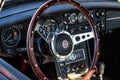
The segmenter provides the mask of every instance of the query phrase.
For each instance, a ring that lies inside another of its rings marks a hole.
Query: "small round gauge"
[[[39,28],[39,33],[43,35],[44,37],[48,37],[47,36],[50,32],[54,32],[58,27],[58,25],[56,21],[52,19],[47,19],[49,20],[46,20],[42,22],[39,23],[39,27],[38,30]]]
[[[85,20],[84,15],[81,13],[79,13],[78,16],[78,21],[81,23]]]
[[[74,24],[77,20],[77,14],[75,13],[71,13],[73,14],[70,14],[69,18],[68,16],[69,23]]]
[[[7,27],[3,29],[1,35],[1,39],[4,45],[8,47],[13,47],[17,45],[20,40],[21,36],[20,30],[16,27],[18,26],[12,25],[14,26]]]

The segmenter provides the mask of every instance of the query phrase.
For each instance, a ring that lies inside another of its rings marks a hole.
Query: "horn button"
[[[61,59],[68,57],[72,52],[74,48],[73,41],[70,34],[66,31],[59,31],[61,32],[56,32],[53,34],[51,43],[52,47],[52,51],[54,55],[58,58],[63,58]]]

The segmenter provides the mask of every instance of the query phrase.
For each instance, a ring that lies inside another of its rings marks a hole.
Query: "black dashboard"
[[[22,5],[20,4],[16,6],[5,7],[1,12],[0,15],[1,40],[1,44],[4,50],[9,54],[14,53],[17,51],[19,52],[26,51],[25,44],[26,37],[25,36],[27,32],[27,28],[29,24],[31,18],[34,13],[39,6],[45,2],[38,1],[37,2],[23,3]],[[51,8],[47,11],[46,11],[45,15],[42,16],[43,20],[43,22],[40,22],[39,25],[46,26],[54,26],[54,27],[50,28],[52,29],[46,28],[46,31],[42,31],[42,34],[48,34],[46,33],[50,31],[48,30],[56,30],[55,27],[55,26],[60,26],[58,27],[61,29],[68,29],[69,32],[73,34],[78,32],[80,29],[81,31],[82,32],[91,30],[89,28],[89,24],[85,21],[87,21],[84,16],[71,6],[69,7],[65,7],[65,5],[59,5],[56,7]],[[119,8],[119,4],[120,3],[108,1],[110,2],[82,2],[83,6],[85,6],[89,11],[94,20],[96,25],[99,32],[103,32],[113,29],[119,28],[118,23],[119,25],[119,14],[120,16]],[[73,26],[74,24],[75,28],[67,27],[69,26]],[[16,39],[10,39],[9,41],[9,37],[14,38]],[[11,35],[11,33],[15,34],[16,35]],[[99,5],[101,4],[105,5],[103,6]],[[48,25],[44,25],[48,23],[50,24]],[[82,27],[82,26],[86,26],[87,27]],[[22,46],[19,44],[23,44]],[[63,26],[65,27],[60,27]],[[83,29],[84,28],[86,29]],[[39,30],[40,32],[40,29]],[[21,46],[18,46],[19,45]],[[2,48],[1,49],[2,51]]]

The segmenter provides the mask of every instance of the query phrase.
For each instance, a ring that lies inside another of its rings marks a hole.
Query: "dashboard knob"
[[[97,18],[101,18],[105,15],[103,11],[103,10],[100,9],[96,11],[96,16]]]
[[[104,23],[102,21],[98,21],[100,22],[97,22],[97,27],[99,31],[103,30],[104,26]]]

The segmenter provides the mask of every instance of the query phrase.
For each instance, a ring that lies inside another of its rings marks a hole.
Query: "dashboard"
[[[68,10],[67,8],[67,11],[62,10],[61,12],[54,12],[49,13],[49,9],[47,13],[41,17],[41,19],[36,26],[38,27],[37,32],[45,36],[43,37],[46,38],[50,31],[54,31],[58,29],[59,30],[66,30],[70,33],[74,35],[75,34],[79,33],[80,30],[80,33],[87,32],[91,31],[90,26],[85,16],[80,12],[74,9]],[[18,52],[25,52],[26,50],[25,40],[26,40],[27,29],[29,25],[30,19],[21,21],[19,21],[19,18],[24,18],[24,16],[29,16],[27,15],[22,15],[28,13],[31,11],[28,11],[21,14],[21,13],[16,14],[12,16],[3,17],[3,19],[1,16],[1,22],[0,22],[2,26],[1,27],[1,44],[6,52],[9,54],[7,55],[12,55],[16,54],[16,50]],[[114,27],[111,27],[111,24],[109,27],[109,21],[114,21],[114,19],[112,20],[108,20],[110,19],[106,17],[110,17],[110,15],[113,15],[109,13],[110,11],[100,8],[102,9],[89,9],[89,11],[95,22],[98,30],[98,32],[106,31]],[[17,23],[15,19],[15,22],[11,20],[12,18],[14,21],[14,17],[17,16],[18,21]],[[118,27],[116,24],[114,28],[116,28]],[[6,22],[6,19],[10,20]],[[43,27],[45,27],[44,29],[43,31]],[[60,6],[63,7],[65,6]],[[3,15],[5,14],[0,14]],[[32,10],[31,12],[33,12]],[[51,12],[51,9],[50,10]],[[118,15],[119,17],[119,14]],[[22,17],[19,17],[20,16]],[[22,44],[23,43],[25,44]]]
[[[19,54],[23,54],[22,55],[27,52],[26,45],[26,39],[28,27],[31,19],[34,13],[40,5],[44,3],[44,1],[37,1],[33,2],[25,3],[3,8],[3,9],[0,13],[0,55],[3,57],[11,57],[15,56]],[[70,6],[68,7],[65,6],[67,5],[56,5],[58,6],[54,6],[46,11],[45,12],[40,18],[40,19],[36,25],[36,30],[38,34],[35,35],[35,40],[36,46],[39,46],[36,48],[40,53],[45,52],[38,49],[44,44],[37,42],[41,39],[40,36],[41,34],[44,39],[47,39],[51,31],[52,32],[59,30],[63,30],[67,31],[72,35],[87,32],[91,31],[91,28],[87,19],[83,14],[76,9]],[[81,4],[87,8],[89,12],[95,23],[98,33],[102,33],[112,30],[120,28],[119,24],[120,22],[120,3],[112,1],[100,2],[91,2],[87,1],[89,2],[82,2]],[[91,56],[92,54],[89,48],[90,46],[88,42],[84,42],[80,45],[76,45],[72,55],[68,57],[65,61],[67,65],[67,73],[70,73],[75,71],[76,73],[81,72],[81,74],[85,74],[88,69],[89,65],[91,61]],[[85,38],[85,36],[82,36],[82,38]],[[76,38],[76,40],[79,40],[79,38]],[[78,67],[80,67],[79,71],[78,68]],[[62,60],[61,63],[62,65]]]

